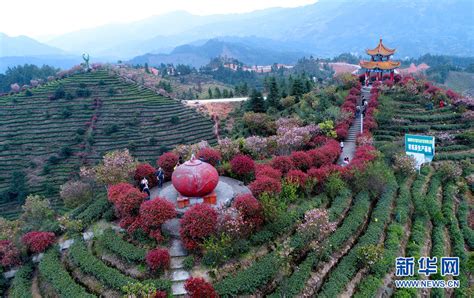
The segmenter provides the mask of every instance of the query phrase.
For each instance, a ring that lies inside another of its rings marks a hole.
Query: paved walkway
[[[344,148],[342,152],[338,161],[338,164],[344,166],[343,159],[348,156],[350,162],[353,158],[355,153],[356,147],[356,139],[361,130],[361,125],[362,125],[360,115],[354,119],[354,120],[349,130],[347,138],[344,141]],[[357,105],[361,105],[363,99],[369,101],[371,87],[363,87],[361,93],[361,97],[357,100]]]

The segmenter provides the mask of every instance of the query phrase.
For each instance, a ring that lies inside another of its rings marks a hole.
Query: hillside
[[[72,175],[76,175],[80,166],[84,164],[93,164],[100,159],[106,151],[127,147],[138,158],[155,164],[154,158],[161,152],[181,143],[194,143],[207,139],[211,144],[215,142],[212,127],[212,122],[176,101],[160,96],[145,88],[121,81],[118,77],[110,76],[105,70],[89,73],[79,74],[52,82],[32,90],[30,96],[24,92],[14,95],[0,97],[0,144],[1,148],[0,169],[0,193],[16,187],[24,174],[28,190],[33,193],[42,193],[56,199],[59,186]],[[18,205],[14,192],[5,199],[1,207],[3,214],[14,214]],[[62,94],[65,98],[53,99],[54,95]],[[16,178],[12,181],[12,175],[18,171]]]
[[[463,109],[452,105],[443,107],[435,106],[430,110],[427,106],[426,100],[422,98],[408,95],[403,93],[397,92],[379,97],[382,107],[378,119],[379,127],[374,133],[377,147],[389,156],[393,155],[394,151],[404,147],[404,137],[405,133],[414,134],[434,135],[436,139],[436,150],[435,161],[448,160],[460,161],[461,160],[472,160],[474,157],[473,141],[474,131],[474,122],[466,115],[462,115]]]
[[[63,50],[41,43],[29,37],[25,36],[12,37],[0,32],[0,57],[15,56],[30,56],[53,55],[62,55],[66,53]]]

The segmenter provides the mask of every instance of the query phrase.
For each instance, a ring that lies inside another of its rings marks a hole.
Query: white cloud
[[[204,15],[224,13],[240,13],[272,7],[295,7],[313,3],[318,0],[205,0],[174,0],[170,1],[156,0],[61,0],[2,0],[0,12],[0,31],[9,35],[26,35],[34,37],[42,37],[60,34],[85,28],[93,27],[109,23],[128,22],[177,10],[185,10],[194,14]]]

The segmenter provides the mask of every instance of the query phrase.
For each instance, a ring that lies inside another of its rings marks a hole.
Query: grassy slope
[[[16,95],[0,97],[0,193],[7,189],[10,182],[11,172],[19,170],[26,172],[30,191],[44,193],[58,190],[60,185],[66,181],[72,173],[77,173],[79,167],[84,163],[92,164],[98,161],[105,152],[116,149],[127,148],[133,149],[132,154],[140,160],[154,161],[160,153],[160,149],[169,148],[181,143],[194,143],[204,139],[214,143],[212,122],[176,101],[165,98],[139,86],[125,83],[103,71],[76,75],[32,90],[33,96],[27,97],[23,92]],[[48,96],[53,95],[59,84],[64,86],[65,91],[75,95],[82,82],[92,93],[86,98],[50,100]],[[71,148],[73,154],[55,163],[47,162],[51,156],[60,154],[62,148]],[[180,124],[171,124],[170,120],[172,116],[179,116]],[[14,211],[11,205],[0,206],[0,211]],[[114,124],[119,130],[111,134],[106,131]],[[109,96],[109,88],[115,89],[115,96]],[[87,130],[83,135],[77,133],[78,129]]]

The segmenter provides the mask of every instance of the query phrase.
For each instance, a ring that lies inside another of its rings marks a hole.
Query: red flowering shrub
[[[263,176],[269,177],[272,178],[279,180],[281,179],[282,175],[281,171],[277,169],[275,169],[269,165],[265,164],[257,164],[256,167],[255,174],[256,178]]]
[[[55,242],[55,234],[51,232],[32,231],[25,234],[22,238],[22,242],[25,244],[29,251],[33,253],[39,253],[43,252],[50,246]]]
[[[143,178],[144,177],[148,180],[150,189],[152,187],[157,186],[157,179],[155,175],[155,168],[148,163],[144,163],[137,165],[134,176],[134,179],[137,184],[138,185]]]
[[[369,116],[364,119],[364,132],[366,132],[374,129],[377,128],[377,124],[375,120],[372,116]]]
[[[135,216],[139,214],[138,213],[141,203],[147,198],[147,194],[140,192],[138,189],[127,183],[120,183],[109,188],[108,196],[109,200],[114,204],[118,216],[121,217]]]
[[[244,155],[237,155],[230,161],[232,172],[240,176],[244,175],[248,175],[254,173],[255,171],[255,165],[254,161],[251,157]]]
[[[446,91],[446,93],[447,97],[453,100],[460,98],[460,95],[452,90],[450,89]]]
[[[272,178],[264,176],[260,176],[249,185],[249,187],[255,197],[260,197],[261,193],[266,193],[277,194],[281,192],[281,183],[279,180]]]
[[[308,176],[317,181],[319,185],[320,185],[325,182],[328,177],[333,173],[339,170],[342,167],[335,165],[326,165],[320,168],[311,168],[308,172]]]
[[[218,150],[208,147],[204,148],[203,148],[197,153],[197,158],[203,159],[204,161],[209,163],[215,167],[222,160],[222,156],[220,152]]]
[[[165,199],[161,198],[155,198],[155,199],[143,202],[140,207],[140,213],[139,211],[140,219],[140,224],[143,230],[147,232],[154,230],[160,230],[163,223],[168,220],[175,218],[177,214],[175,209],[174,204]]]
[[[345,101],[341,107],[341,110],[346,112],[353,113],[356,111],[356,104],[350,101]]]
[[[165,179],[170,179],[173,172],[174,168],[177,164],[179,160],[179,156],[172,152],[168,152],[161,155],[157,162],[157,165],[162,168],[165,174]]]
[[[9,267],[20,264],[20,252],[16,246],[9,240],[0,240],[0,265],[4,267]]]
[[[357,103],[358,97],[359,96],[348,94],[345,98],[345,102],[343,103],[351,103],[355,105]]]
[[[339,143],[335,140],[332,139],[322,146],[316,149],[308,151],[309,156],[312,158],[312,163],[314,167],[320,167],[326,165],[332,164],[338,159],[340,154],[340,150]]]
[[[343,140],[347,138],[349,130],[349,126],[350,125],[343,123],[336,126],[335,129],[337,136],[338,140]]]
[[[306,182],[308,178],[308,175],[300,170],[291,170],[287,173],[286,178],[286,180],[291,183],[298,185],[300,187],[305,187]]]
[[[165,291],[158,290],[153,294],[152,298],[167,298],[168,296],[167,292]]]
[[[159,248],[157,248],[147,252],[146,257],[146,262],[149,268],[153,271],[161,270],[169,268],[170,264],[170,256],[168,250]]]
[[[350,95],[359,96],[361,92],[360,91],[358,88],[354,87],[352,87],[349,91],[349,93]]]
[[[216,210],[207,204],[198,204],[193,206],[188,210],[185,213],[181,221],[180,235],[183,240],[184,246],[189,250],[194,250],[199,249],[204,239],[215,233],[216,229],[218,215]]]
[[[312,165],[312,158],[306,152],[302,151],[293,151],[290,156],[292,160],[295,167],[300,170],[305,171],[309,169]]]
[[[213,287],[211,283],[208,282],[202,278],[198,277],[191,277],[186,280],[184,287],[190,297],[191,298],[217,298],[218,296]]]
[[[289,156],[278,156],[274,158],[273,158],[271,162],[272,167],[279,170],[284,174],[285,174],[290,170],[295,168],[293,161]]]
[[[250,194],[239,194],[236,198],[233,204],[236,209],[240,212],[242,216],[244,221],[250,228],[253,231],[259,228],[263,224],[264,220],[263,208],[260,203],[255,197]]]

